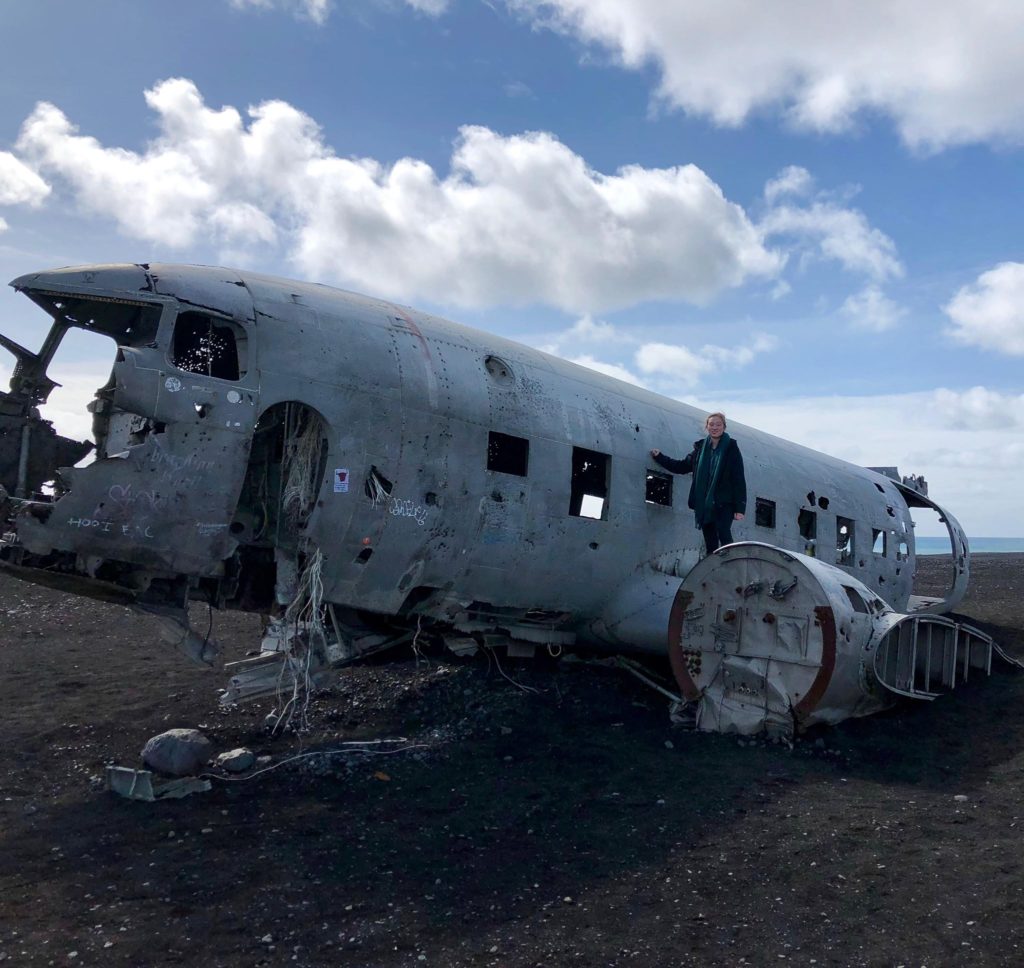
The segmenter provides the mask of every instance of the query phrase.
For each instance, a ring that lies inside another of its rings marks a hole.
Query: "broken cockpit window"
[[[26,290],[26,295],[53,317],[55,323],[64,331],[72,327],[109,336],[119,345],[139,347],[153,344],[156,340],[162,308],[159,304],[120,298],[95,296],[81,297],[37,290]],[[52,333],[47,342],[59,342],[61,335]]]
[[[39,349],[33,352],[5,337],[0,337],[0,344],[15,356],[16,364],[11,375],[9,392],[0,391],[0,433],[8,445],[0,448],[0,480],[6,488],[21,497],[50,493],[58,468],[79,463],[93,448],[93,443],[60,436],[56,431],[69,429],[78,437],[85,428],[73,426],[67,415],[82,411],[85,396],[99,386],[89,410],[98,415],[115,387],[109,372],[114,348],[94,336],[109,337],[118,348],[117,353],[155,345],[163,306],[142,300],[97,296],[79,296],[37,289],[25,289],[25,294],[52,317],[52,324]],[[47,405],[62,414],[56,429],[47,418]],[[99,443],[106,432],[106,423],[99,434],[93,427],[93,435]]]
[[[197,311],[188,311],[179,314],[175,323],[171,352],[171,359],[175,366],[185,371],[224,380],[237,381],[245,372],[244,352],[245,342],[244,330],[232,323]]]

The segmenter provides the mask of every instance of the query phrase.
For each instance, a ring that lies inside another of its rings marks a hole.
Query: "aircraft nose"
[[[147,272],[142,266],[133,264],[109,264],[66,267],[25,274],[11,281],[10,285],[17,290],[38,290],[55,289],[86,293],[92,290],[101,291],[113,290],[135,292],[150,289],[150,282]]]

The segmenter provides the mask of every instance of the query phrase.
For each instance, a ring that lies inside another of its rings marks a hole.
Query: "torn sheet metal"
[[[195,793],[206,792],[211,789],[211,783],[207,778],[187,777],[164,780],[155,778],[155,774],[149,771],[117,766],[107,766],[106,771],[107,789],[128,799],[150,802],[166,799],[179,799]]]

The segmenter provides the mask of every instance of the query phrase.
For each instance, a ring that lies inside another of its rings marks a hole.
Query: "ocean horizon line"
[[[972,553],[1024,553],[1024,537],[1004,537],[968,536],[968,545]],[[948,536],[923,536],[915,538],[915,549],[918,556],[931,555],[950,554],[951,550]]]

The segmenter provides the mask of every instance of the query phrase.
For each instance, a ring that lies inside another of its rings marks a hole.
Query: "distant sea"
[[[968,537],[970,552],[975,553],[1024,553],[1024,538],[986,537]],[[931,555],[950,554],[950,542],[948,537],[917,537],[915,543],[917,555]]]

